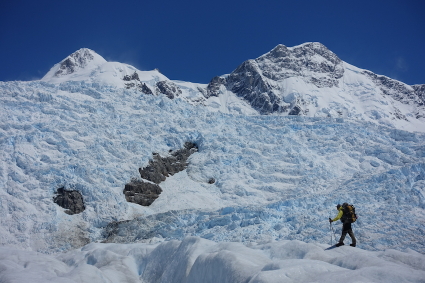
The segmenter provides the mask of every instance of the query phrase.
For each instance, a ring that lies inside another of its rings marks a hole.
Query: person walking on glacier
[[[329,218],[329,222],[331,223],[340,219],[343,224],[342,233],[339,241],[336,245],[336,247],[338,247],[344,245],[344,240],[346,236],[347,232],[348,233],[352,241],[353,242],[349,245],[355,248],[356,244],[356,239],[354,233],[353,233],[351,224],[356,221],[357,217],[355,213],[355,209],[353,205],[349,205],[348,203],[343,203],[343,205],[338,204],[336,207],[338,211],[338,215],[333,219]]]

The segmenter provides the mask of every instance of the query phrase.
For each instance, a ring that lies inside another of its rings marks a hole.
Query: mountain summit
[[[86,48],[82,48],[68,56],[59,63],[53,66],[49,72],[41,80],[47,80],[53,78],[59,78],[72,75],[82,71],[86,72],[97,68],[107,62],[104,58],[92,50]]]
[[[106,60],[95,52],[87,48],[83,48],[75,52],[70,55],[59,64],[59,69],[53,74],[57,77],[60,77],[66,75],[72,74],[80,69],[92,68],[97,67],[102,64],[107,62]]]
[[[82,48],[68,56],[60,62],[54,65],[46,75],[41,80],[51,83],[58,84],[73,81],[83,81],[89,83],[98,83],[105,85],[113,86],[119,88],[128,88],[128,84],[133,84],[129,80],[137,79],[137,81],[149,82],[148,85],[153,85],[160,81],[169,81],[167,78],[156,70],[150,71],[141,71],[134,67],[125,63],[113,62],[108,62],[101,56],[91,49],[86,48]],[[140,84],[138,89],[150,90],[149,86],[142,88]]]
[[[336,55],[320,43],[307,43],[296,47],[290,48],[280,44],[269,52],[254,60],[249,60],[244,62],[227,77],[224,83],[227,89],[250,102],[250,104],[262,114],[269,114],[273,112],[286,112],[290,115],[298,115],[301,111],[300,105],[292,105],[285,102],[285,96],[287,88],[284,84],[284,80],[296,77],[301,78],[304,83],[313,85],[318,88],[330,87],[339,87],[339,81],[344,73],[343,61],[339,59]]]
[[[322,43],[308,43],[292,48],[288,48],[283,45],[279,45],[269,52],[255,60],[266,78],[276,81],[280,81],[292,77],[297,76],[304,77],[306,81],[315,85],[320,88],[323,87],[331,87],[338,86],[338,80],[344,75],[344,70],[343,61],[337,57],[338,56],[328,49]]]

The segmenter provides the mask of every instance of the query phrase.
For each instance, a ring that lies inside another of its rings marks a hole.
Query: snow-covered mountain
[[[349,65],[318,42],[288,48],[281,45],[256,59],[246,61],[229,74],[213,78],[208,85],[170,80],[157,70],[141,71],[127,64],[108,62],[92,50],[80,49],[57,64],[40,81],[22,82],[0,82],[0,236],[0,273],[33,265],[37,261],[32,252],[15,251],[19,249],[49,253],[70,252],[44,262],[55,262],[57,273],[70,278],[93,267],[112,266],[115,273],[124,266],[140,278],[150,278],[148,282],[164,282],[178,273],[177,269],[162,270],[162,278],[151,278],[145,264],[147,260],[172,258],[179,255],[185,260],[185,273],[181,282],[196,282],[208,261],[215,262],[214,273],[223,265],[230,266],[223,257],[231,254],[237,264],[229,269],[232,274],[241,274],[240,282],[274,282],[265,270],[283,274],[288,267],[284,259],[320,259],[326,263],[316,265],[317,270],[333,270],[332,279],[343,268],[360,269],[358,277],[375,278],[376,273],[342,263],[337,252],[328,255],[317,252],[331,242],[332,233],[327,218],[336,215],[335,204],[346,202],[355,204],[359,218],[354,227],[360,249],[370,250],[358,253],[358,262],[373,258],[372,263],[391,270],[391,264],[381,264],[380,258],[402,265],[406,269],[403,274],[418,272],[409,283],[421,277],[424,267],[410,262],[415,259],[423,259],[425,229],[425,127],[423,113],[424,85],[411,86]],[[6,258],[11,252],[35,259],[31,263],[16,259],[13,264]],[[243,261],[243,255],[261,255],[262,263]],[[101,278],[112,272],[104,270],[105,274],[95,273]],[[101,244],[85,244],[101,242],[129,245]],[[339,234],[340,224],[333,226]],[[126,262],[117,267],[115,261]],[[305,265],[293,265],[294,270]],[[385,249],[399,249],[381,253]]]
[[[152,85],[160,81],[167,81],[168,79],[157,71],[147,71],[141,72],[131,65],[115,62],[108,62],[98,54],[92,50],[86,48],[82,48],[67,57],[57,64],[53,66],[49,72],[40,80],[42,81],[57,84],[70,81],[82,81],[86,82],[104,84],[121,88],[125,88],[128,87],[128,82],[134,80],[146,82]]]
[[[357,68],[339,59],[335,54],[320,43],[308,43],[290,48],[283,45],[279,45],[269,52],[254,60],[248,60],[235,69],[230,75],[216,78],[209,85],[209,96],[217,96],[229,91],[249,102],[252,107],[262,114],[278,113],[286,115],[300,115],[312,117],[332,117],[353,118],[368,121],[376,121],[401,128],[408,127],[412,130],[421,130],[425,111],[423,95],[423,86],[410,86],[384,76],[377,75],[369,71]]]
[[[213,110],[227,113],[252,115],[265,114],[294,115],[316,117],[350,118],[381,123],[401,129],[407,129],[413,131],[424,131],[425,111],[424,85],[410,86],[398,81],[351,65],[341,60],[335,54],[320,43],[307,43],[289,48],[283,45],[279,45],[269,52],[253,60],[245,61],[228,75],[214,77],[208,85],[169,80],[157,70],[151,71],[141,71],[127,64],[108,62],[95,52],[85,48],[78,50],[57,64],[43,77],[42,81],[57,83],[68,81],[87,81],[110,85],[120,88],[134,89],[144,94],[165,94],[171,99],[179,97],[195,105],[204,105]]]

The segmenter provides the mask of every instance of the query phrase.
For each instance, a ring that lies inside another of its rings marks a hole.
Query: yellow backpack
[[[343,203],[342,208],[343,206],[343,215],[341,218],[341,222],[346,223],[353,223],[357,220],[357,216],[355,212],[355,208],[354,205],[351,205],[347,203]]]

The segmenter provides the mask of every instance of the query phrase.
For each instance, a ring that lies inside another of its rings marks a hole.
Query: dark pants
[[[339,243],[343,243],[347,233],[348,233],[352,241],[352,245],[356,245],[356,239],[352,230],[351,223],[345,223],[343,224],[342,233],[339,242]]]

